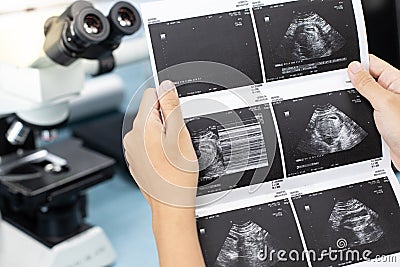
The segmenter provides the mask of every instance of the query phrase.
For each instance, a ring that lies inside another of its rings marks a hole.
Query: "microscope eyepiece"
[[[139,30],[141,26],[141,22],[140,15],[136,8],[128,2],[118,2],[112,7],[108,16],[107,17],[110,24],[110,34],[108,39],[101,44],[105,48],[103,49],[113,50],[119,47],[121,41],[124,36],[132,34]]]
[[[129,35],[135,33],[139,29],[141,25],[140,14],[134,6],[127,2],[118,2],[112,7],[108,16],[109,21],[111,26],[111,33],[110,35],[111,39],[117,38],[121,38],[125,35]]]
[[[102,31],[104,26],[103,25],[100,20],[96,15],[92,14],[89,14],[85,16],[84,21],[84,28],[87,34],[100,34]]]
[[[77,1],[72,4],[58,17],[53,17],[48,20],[45,25],[45,32],[46,38],[44,50],[48,57],[60,65],[67,66],[71,64],[79,58],[92,59],[103,59],[112,56],[112,51],[119,47],[123,37],[134,33],[140,28],[141,24],[140,14],[134,6],[126,2],[117,2],[111,9],[107,18],[90,3],[85,1]]]
[[[73,35],[78,43],[84,43],[86,48],[92,45],[97,44],[107,39],[110,33],[110,26],[105,16],[97,10],[93,8],[82,9],[79,13],[70,24],[69,30],[71,35]]]
[[[133,25],[136,21],[136,19],[134,15],[131,10],[124,8],[120,8],[118,11],[118,15],[117,19],[121,27],[129,27]]]
[[[65,33],[60,37],[67,51],[64,51],[64,55],[70,53],[72,57],[76,54],[83,52],[89,47],[97,44],[107,39],[109,35],[110,31],[110,27],[106,17],[94,8],[88,8],[81,10],[73,20],[69,22],[68,21],[64,27],[68,27],[64,31]]]

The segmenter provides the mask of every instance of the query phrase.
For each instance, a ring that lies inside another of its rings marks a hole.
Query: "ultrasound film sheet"
[[[184,105],[183,114],[199,162],[199,177],[196,209],[198,233],[206,266],[285,266],[290,267],[317,266],[341,266],[352,265],[360,261],[313,261],[309,258],[295,261],[286,261],[265,252],[273,250],[296,251],[300,253],[311,249],[321,253],[327,248],[345,244],[347,249],[362,250],[369,247],[376,255],[400,254],[399,238],[393,222],[400,221],[399,206],[395,194],[399,194],[399,186],[390,167],[390,154],[375,126],[372,106],[348,83],[347,65],[356,59],[368,68],[367,40],[363,18],[361,0],[262,0],[258,1],[222,0],[186,1],[170,0],[143,4],[143,16],[153,72],[156,84],[166,79],[174,81],[181,101]],[[303,195],[304,188],[324,188]],[[375,179],[388,175],[392,183],[385,178]]]

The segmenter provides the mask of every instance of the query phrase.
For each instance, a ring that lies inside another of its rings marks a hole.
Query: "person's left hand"
[[[157,245],[160,267],[205,267],[197,232],[195,214],[195,203],[198,179],[198,166],[197,157],[193,147],[189,133],[185,125],[180,108],[178,95],[172,82],[162,82],[158,95],[155,89],[149,89],[145,91],[139,110],[133,126],[133,130],[124,137],[125,154],[131,173],[144,194],[152,209],[153,230]]]
[[[179,98],[175,87],[173,83],[169,81],[165,81],[160,86],[160,91],[158,94],[155,89],[147,89],[143,96],[139,111],[133,125],[133,129],[124,138],[125,155],[132,175],[141,189],[153,209],[157,207],[161,203],[173,206],[184,207],[194,207],[198,178],[198,166],[197,157],[191,141],[191,137],[185,125],[180,108]]]

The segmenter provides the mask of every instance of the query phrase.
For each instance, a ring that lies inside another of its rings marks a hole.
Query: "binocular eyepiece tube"
[[[140,14],[134,6],[127,2],[117,2],[111,9],[108,16],[106,17],[90,3],[85,1],[77,1],[72,4],[59,16],[48,19],[45,25],[45,32],[46,38],[44,46],[44,50],[47,56],[60,65],[67,66],[71,64],[79,58],[92,59],[97,59],[105,57],[112,54],[112,51],[119,47],[121,41],[124,36],[131,35],[139,30],[141,25],[141,21]]]

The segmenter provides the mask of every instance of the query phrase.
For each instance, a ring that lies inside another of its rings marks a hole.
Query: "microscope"
[[[90,74],[99,75],[110,72],[118,65],[114,53],[119,47],[124,36],[131,35],[139,30],[141,23],[140,15],[134,6],[127,2],[116,2],[110,10],[107,17],[90,3],[85,1],[76,1],[71,4],[58,16],[45,18],[39,33],[35,32],[34,21],[27,20],[21,28],[27,36],[43,35],[39,52],[31,49],[37,47],[37,41],[27,38],[23,44],[15,42],[15,50],[7,51],[20,60],[22,54],[29,54],[27,58],[34,56],[33,60],[17,61],[4,51],[7,45],[2,35],[0,58],[0,253],[0,267],[59,267],[82,266],[88,267],[111,266],[115,260],[116,255],[107,237],[101,228],[85,223],[87,205],[85,190],[112,177],[114,172],[114,160],[83,147],[79,140],[71,139],[45,145],[37,145],[55,140],[57,129],[67,124],[70,113],[70,101],[79,95],[84,88],[86,76]],[[9,12],[0,16],[8,16],[12,22],[20,19],[20,15]],[[17,47],[22,45],[26,47],[26,51]],[[9,34],[22,34],[17,30]],[[27,10],[29,16],[34,10]]]

